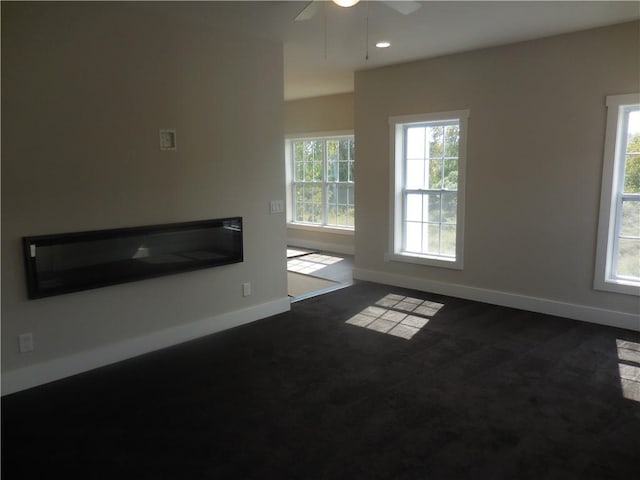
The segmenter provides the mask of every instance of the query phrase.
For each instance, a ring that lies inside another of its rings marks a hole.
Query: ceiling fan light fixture
[[[361,0],[331,0],[337,5],[346,8],[351,7],[357,4]]]

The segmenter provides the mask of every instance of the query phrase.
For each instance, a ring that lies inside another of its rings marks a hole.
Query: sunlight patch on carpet
[[[619,363],[618,365],[622,394],[624,398],[640,402],[640,343],[618,339],[616,340]]]
[[[322,269],[330,265],[333,265],[344,260],[343,258],[322,254],[313,253],[311,254],[305,255],[299,258],[293,258],[288,260],[287,265],[287,270],[294,272],[305,274],[310,274]]]
[[[430,318],[437,314],[444,305],[440,303],[428,301],[416,298],[393,294],[389,294],[346,321],[346,323],[409,340],[423,328],[428,323]]]

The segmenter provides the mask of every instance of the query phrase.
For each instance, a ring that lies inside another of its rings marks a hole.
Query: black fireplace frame
[[[27,236],[22,238],[28,298],[35,299],[202,269],[244,262],[242,217],[223,218],[186,222],[47,235]],[[153,246],[152,248],[138,247],[137,253],[131,256],[132,249],[136,244]],[[74,250],[81,251],[79,260],[70,255]],[[58,264],[58,268],[49,266],[47,271],[41,263]],[[91,254],[96,260],[92,263]],[[188,250],[191,245],[194,250]]]

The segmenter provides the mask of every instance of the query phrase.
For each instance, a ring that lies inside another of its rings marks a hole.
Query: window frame
[[[640,105],[640,93],[619,95],[611,95],[606,97],[607,114],[603,162],[601,196],[598,223],[594,285],[594,289],[618,293],[640,296],[640,281],[617,276],[615,270],[615,260],[618,250],[618,241],[620,232],[623,198],[631,196],[637,199],[640,194],[625,194],[623,190],[624,180],[625,154],[626,141],[624,137],[627,131],[628,114],[624,111]]]
[[[389,140],[390,146],[390,219],[389,248],[385,256],[385,260],[462,270],[464,265],[464,239],[466,176],[468,121],[470,110],[460,110],[410,115],[393,116],[389,118],[390,134]],[[443,255],[413,253],[404,250],[405,238],[404,218],[405,214],[405,190],[416,190],[406,188],[405,183],[406,164],[405,143],[405,127],[412,125],[447,122],[448,121],[457,121],[459,128],[457,200],[456,229],[456,242],[455,257]]]
[[[328,153],[326,145],[326,141],[349,138],[355,142],[354,132],[350,130],[344,131],[319,132],[289,135],[285,136],[285,146],[286,178],[287,228],[311,231],[321,231],[328,233],[347,235],[354,235],[355,227],[332,225],[328,223],[328,216],[327,189],[329,185],[351,185],[354,189],[354,212],[355,210],[355,180],[351,182],[327,181]],[[295,168],[292,150],[294,142],[303,141],[319,141],[325,142],[323,161],[323,177],[322,182],[309,182],[322,186],[322,195],[323,223],[318,224],[296,221],[295,185],[300,182],[295,182]],[[354,168],[355,166],[355,149],[354,151]]]

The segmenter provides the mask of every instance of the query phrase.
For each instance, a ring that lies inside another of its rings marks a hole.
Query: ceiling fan
[[[416,1],[382,1],[379,3],[382,3],[394,10],[404,15],[408,15],[418,10],[422,5]],[[295,19],[295,21],[304,21],[309,20],[315,16],[320,9],[324,0],[311,0],[298,15]],[[361,0],[331,0],[337,5],[347,8],[356,5]]]

